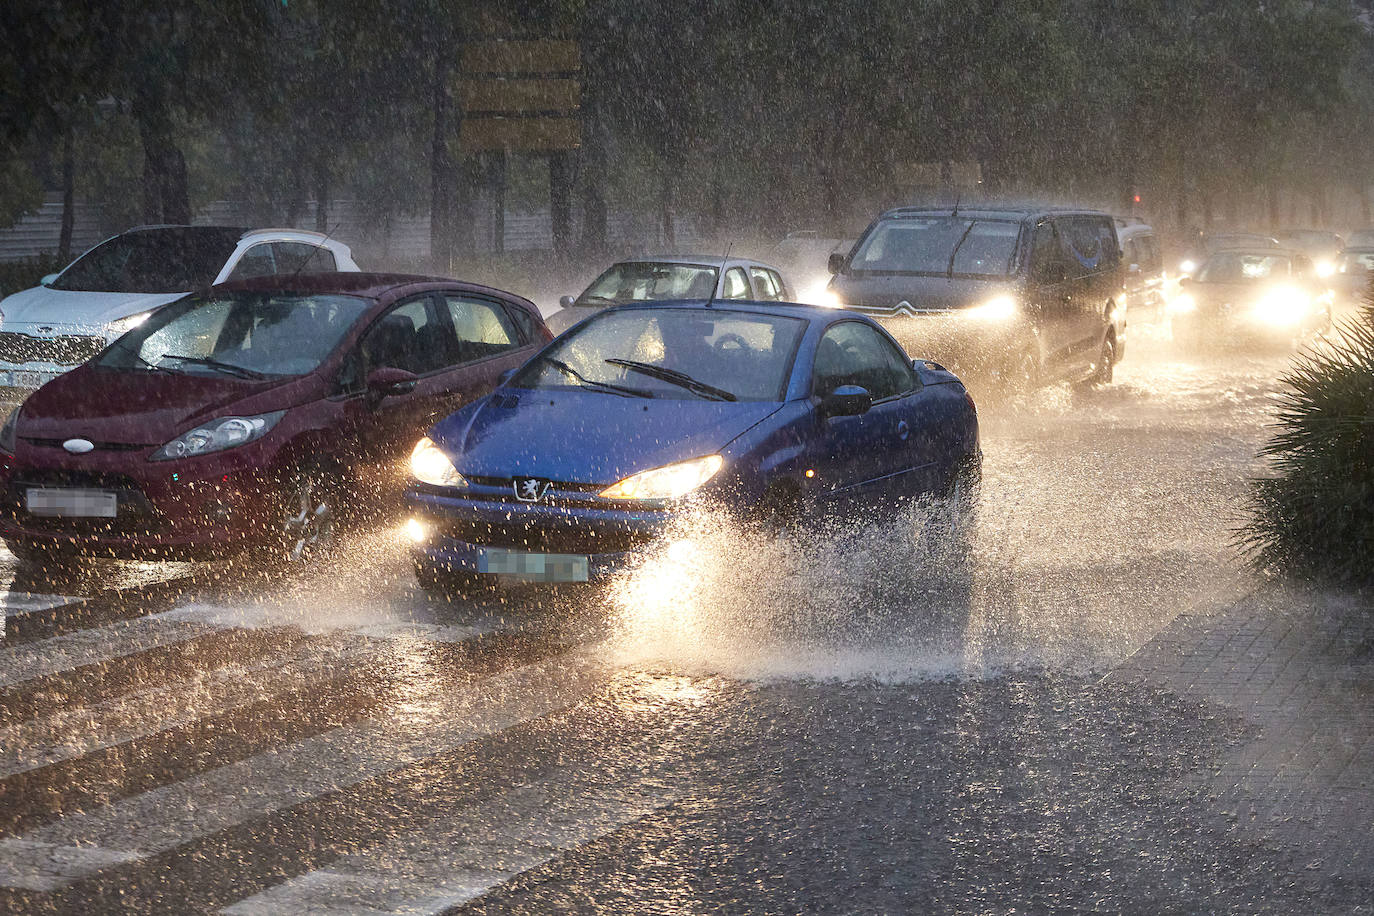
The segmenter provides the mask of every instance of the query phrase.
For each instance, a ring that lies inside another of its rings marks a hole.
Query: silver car
[[[565,296],[560,299],[560,309],[545,320],[555,336],[585,318],[609,306],[656,300],[700,300],[793,301],[793,291],[776,267],[751,259],[704,256],[645,256],[617,262],[601,274],[577,297]]]

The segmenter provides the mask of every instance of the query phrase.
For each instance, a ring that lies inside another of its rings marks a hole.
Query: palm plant
[[[1254,481],[1248,515],[1239,541],[1257,567],[1332,584],[1374,585],[1374,291],[1370,291],[1359,316],[1341,324],[1335,339],[1302,353],[1284,378],[1277,416],[1277,430],[1262,451],[1277,474]]]

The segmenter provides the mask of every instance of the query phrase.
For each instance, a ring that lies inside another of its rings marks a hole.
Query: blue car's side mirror
[[[499,375],[497,381],[497,386],[499,387],[504,385],[510,381],[516,374],[519,370],[518,367],[506,370]]]
[[[828,395],[823,398],[817,409],[823,418],[861,415],[869,411],[873,403],[871,394],[867,389],[856,385],[843,385],[836,388]]]

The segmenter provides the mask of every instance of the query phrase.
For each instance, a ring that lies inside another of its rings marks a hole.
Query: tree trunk
[[[563,151],[555,151],[548,156],[550,197],[551,229],[553,249],[559,255],[566,255],[570,247],[571,239],[571,180],[569,154]]]
[[[138,115],[140,137],[144,152],[143,181],[143,208],[144,220],[149,223],[190,224],[192,215],[190,206],[187,172],[184,156],[175,143],[169,115],[159,107],[160,100],[146,100]]]
[[[665,161],[661,175],[660,198],[660,218],[664,246],[670,249],[676,246],[673,210],[673,179],[674,169],[669,167]]]
[[[58,260],[65,265],[71,258],[72,240],[74,229],[74,174],[75,169],[74,138],[74,131],[69,123],[64,129],[62,155],[62,212],[58,251]]]
[[[322,162],[318,162],[315,169],[314,194],[316,202],[315,219],[315,231],[323,233],[329,233],[329,210],[330,178],[327,166]]]
[[[439,272],[448,273],[452,268],[452,199],[453,171],[448,142],[452,101],[448,85],[451,73],[450,48],[436,50],[432,91],[431,181],[430,245],[432,263]]]

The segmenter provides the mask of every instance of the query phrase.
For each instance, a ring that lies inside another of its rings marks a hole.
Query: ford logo
[[[83,454],[92,451],[95,447],[91,441],[80,438],[74,438],[65,441],[62,446],[66,451],[72,454]]]

